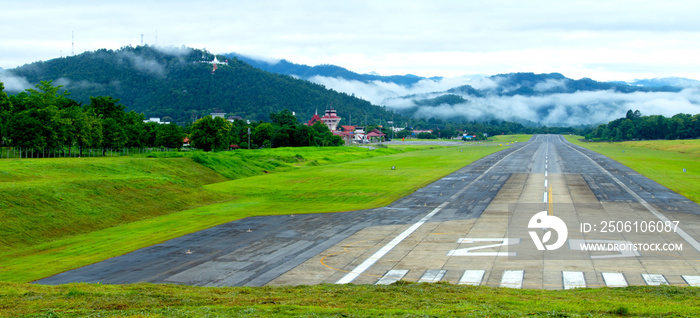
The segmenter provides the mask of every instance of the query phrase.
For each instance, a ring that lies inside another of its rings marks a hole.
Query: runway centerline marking
[[[346,284],[350,283],[365,272],[368,269],[415,231],[448,204],[459,196],[508,157],[527,147],[528,146],[524,146],[510,153],[502,158],[476,178],[453,195],[417,222],[402,232],[383,247],[336,282],[336,284]]]

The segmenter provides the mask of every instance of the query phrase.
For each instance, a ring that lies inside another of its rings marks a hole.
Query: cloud
[[[380,81],[364,82],[317,76],[309,79],[332,89],[354,95],[377,105],[382,105],[394,111],[412,113],[415,118],[439,118],[445,120],[481,120],[500,119],[512,121],[531,122],[549,126],[568,126],[595,125],[608,122],[617,118],[624,117],[627,110],[640,110],[643,115],[663,115],[668,117],[681,113],[700,114],[700,88],[689,88],[679,92],[638,92],[625,94],[613,91],[580,91],[573,93],[559,93],[534,96],[501,96],[494,94],[478,97],[466,94],[451,92],[465,98],[468,102],[454,105],[416,106],[415,100],[429,99],[444,95],[448,89],[463,85],[470,85],[478,89],[496,91],[503,79],[499,77],[489,78],[483,76],[450,78],[438,80],[423,80],[409,87]],[[544,92],[560,87],[565,87],[568,80],[551,79],[534,85],[534,90]],[[509,90],[518,88],[509,86]]]
[[[566,88],[566,84],[569,80],[561,79],[563,80],[551,79],[547,79],[546,81],[542,82],[536,84],[533,88],[535,91],[542,92],[550,90],[554,88],[560,88],[558,87]]]
[[[179,57],[189,55],[192,51],[192,49],[183,45],[183,46],[178,47],[174,46],[151,46],[154,48],[158,51],[168,55]]]
[[[3,82],[5,87],[5,91],[10,92],[20,92],[33,87],[24,77],[20,77],[16,76],[9,71],[5,70],[0,70],[0,82]]]
[[[144,58],[133,53],[128,51],[121,51],[120,54],[131,62],[135,69],[161,77],[165,75],[165,67],[161,64],[154,60]]]

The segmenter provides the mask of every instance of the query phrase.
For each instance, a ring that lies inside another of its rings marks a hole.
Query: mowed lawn
[[[668,286],[634,286],[623,288],[603,288],[560,290],[534,290],[467,286],[442,283],[409,284],[400,282],[389,286],[363,285],[334,285],[242,287],[198,287],[164,284],[105,285],[97,284],[71,284],[56,286],[47,286],[24,284],[0,283],[0,317],[303,317],[523,317],[695,317],[700,310],[700,288]]]
[[[159,243],[173,238],[246,217],[260,215],[332,212],[371,208],[386,205],[484,156],[506,148],[498,145],[477,147],[418,147],[370,150],[356,147],[288,149],[210,154],[190,154],[167,153],[152,156],[164,158],[101,158],[13,160],[0,161],[0,172],[7,174],[0,184],[6,191],[2,200],[13,203],[10,208],[0,208],[3,217],[12,217],[12,227],[4,228],[8,237],[5,247],[0,253],[0,281],[15,282],[29,282]],[[224,180],[247,174],[256,175],[219,183]]]
[[[565,136],[571,142],[604,155],[623,164],[641,174],[678,193],[695,202],[700,204],[700,140],[666,140],[644,141],[632,141],[612,143],[604,142],[581,142],[579,136]]]

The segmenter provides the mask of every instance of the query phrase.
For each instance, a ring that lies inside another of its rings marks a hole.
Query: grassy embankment
[[[360,285],[336,285],[251,287],[197,287],[173,285],[138,284],[130,285],[73,284],[58,286],[45,286],[6,283],[0,285],[0,316],[9,317],[219,317],[302,316],[369,317],[383,316],[394,317],[443,317],[447,316],[494,317],[604,317],[609,316],[684,317],[696,316],[700,309],[700,288],[686,288],[671,286],[635,286],[624,288],[607,288],[560,290],[521,290],[502,288],[461,286],[442,283],[430,284],[396,284],[388,286]]]
[[[582,137],[574,136],[566,136],[567,140],[575,144],[597,152],[621,163],[641,174],[682,195],[695,202],[700,203],[700,140],[674,140],[632,141],[612,143],[604,142],[589,143],[578,141]]]
[[[6,160],[0,161],[0,200],[6,203],[0,210],[5,225],[0,228],[3,248],[0,252],[0,281],[28,282],[99,261],[186,234],[249,216],[275,214],[331,212],[370,208],[385,205],[471,162],[504,147],[449,147],[434,149],[418,147],[369,150],[356,147],[304,148],[261,150],[211,154],[195,153],[164,153],[150,156],[185,156],[181,158],[105,158]]]

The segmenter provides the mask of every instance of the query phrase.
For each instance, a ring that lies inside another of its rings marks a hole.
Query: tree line
[[[586,139],[592,141],[622,141],[626,140],[683,139],[690,139],[700,137],[700,114],[693,115],[680,113],[668,118],[662,115],[657,115],[643,116],[639,110],[634,111],[629,110],[624,117],[611,121],[606,124],[602,124],[589,133],[585,135]]]
[[[237,120],[232,123],[222,118],[207,116],[184,128],[174,123],[164,124],[144,121],[144,115],[130,111],[116,99],[108,96],[90,97],[90,102],[85,105],[69,98],[69,93],[62,90],[62,85],[54,86],[52,81],[42,81],[33,88],[12,96],[4,92],[4,84],[0,81],[0,146],[9,146],[41,153],[43,157],[59,155],[63,152],[76,153],[81,156],[84,149],[101,149],[103,156],[108,149],[161,147],[168,148],[181,148],[186,137],[190,139],[193,147],[207,151],[235,148],[285,147],[306,146],[336,146],[344,144],[342,138],[333,135],[325,124],[318,122],[312,126],[301,125],[290,110],[270,114],[271,122],[248,122]]]
[[[85,105],[69,98],[69,92],[61,91],[62,85],[53,86],[52,81],[42,81],[33,88],[15,95],[7,95],[4,91],[4,84],[0,81],[0,145],[21,148],[55,155],[57,150],[71,152],[76,151],[81,156],[84,149],[101,148],[104,153],[108,149],[154,147],[180,148],[185,135],[183,129],[176,124],[162,125],[155,123],[144,123],[144,115],[125,111],[126,107],[110,96],[91,97],[89,103]]]
[[[269,114],[271,122],[260,121],[249,124],[241,120],[230,122],[220,117],[205,116],[193,123],[189,129],[189,138],[193,147],[207,151],[229,149],[230,147],[247,149],[289,147],[322,146],[341,146],[344,142],[342,138],[333,134],[325,124],[319,121],[311,126],[300,124],[294,114],[288,108],[279,112]]]

